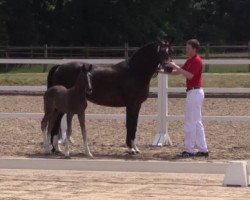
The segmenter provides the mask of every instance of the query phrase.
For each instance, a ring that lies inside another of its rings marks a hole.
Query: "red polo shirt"
[[[193,74],[194,75],[192,79],[186,79],[186,87],[188,88],[197,87],[201,87],[202,85],[202,58],[197,54],[191,58],[187,59],[187,60],[183,66],[182,65],[182,69],[183,69]]]

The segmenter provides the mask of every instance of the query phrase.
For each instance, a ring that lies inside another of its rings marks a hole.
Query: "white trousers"
[[[189,91],[188,90],[185,102],[185,120],[184,124],[185,140],[185,151],[186,151],[190,153],[194,153],[194,148],[196,144],[199,149],[199,151],[203,152],[207,152],[208,151],[205,137],[204,127],[202,123],[202,116],[201,111],[204,98],[204,93],[203,89],[194,89]]]

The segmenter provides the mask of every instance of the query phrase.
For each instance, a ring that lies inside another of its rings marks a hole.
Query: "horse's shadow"
[[[90,160],[97,159],[111,159],[132,160],[140,160],[142,159],[137,157],[139,156],[135,155],[126,154],[122,155],[113,155],[95,154],[94,153],[93,158],[88,157],[88,156],[83,153],[73,153],[75,154],[71,154],[70,157],[72,159],[92,159]],[[63,155],[65,154],[58,155],[60,154],[49,154],[39,153],[35,153],[33,154],[27,154],[26,157],[29,158],[46,159],[65,159],[67,158]]]
[[[62,153],[61,155],[52,153],[51,154],[47,154],[40,152],[38,153],[28,154],[24,155],[28,158],[33,158],[48,159],[63,159],[64,157],[64,156]]]
[[[191,160],[195,158],[184,158],[179,154],[175,154],[175,155],[168,153],[162,153],[162,152],[149,155],[147,155],[142,152],[138,154],[129,154],[125,149],[124,152],[115,152],[111,153],[99,152],[93,152],[93,159],[99,159],[99,160],[103,159],[124,160],[148,160],[169,161],[174,161],[187,160]],[[24,157],[30,158],[51,159],[65,159],[65,156],[63,152],[56,152],[48,154],[44,154],[46,153],[42,152],[28,153]],[[71,159],[90,159],[85,153],[81,152],[73,152],[69,155]],[[125,148],[126,146],[121,144],[120,148]],[[147,145],[144,147],[151,147],[151,145]],[[42,147],[43,143],[41,141],[40,146]],[[108,145],[101,145],[104,146],[110,146]]]

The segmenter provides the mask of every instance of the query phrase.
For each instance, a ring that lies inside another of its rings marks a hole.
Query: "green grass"
[[[204,87],[237,87],[250,88],[250,73],[223,73],[225,74],[219,73],[204,73]],[[5,74],[0,74],[0,85],[46,85],[47,75],[47,73],[7,73],[9,74],[3,73]],[[185,78],[182,76],[168,76],[169,78],[169,87],[185,87]],[[153,78],[151,82],[151,86],[154,87],[158,86],[157,85],[157,78]]]
[[[13,66],[9,65],[6,71],[6,65],[2,65],[0,69],[1,69],[1,73],[43,73],[44,67],[44,65],[21,65],[15,66],[17,65]],[[47,71],[49,71],[49,69],[54,65],[47,65]]]
[[[236,66],[226,65],[222,66],[210,65],[209,69],[209,73],[204,73],[204,86],[207,87],[250,87],[250,73],[248,73],[249,67],[248,65],[242,65]],[[4,73],[6,65],[1,65],[0,70],[3,73],[0,73],[0,85],[46,85],[47,73],[43,73],[43,65],[26,65],[14,66],[14,67],[10,65],[7,73]],[[185,79],[181,76],[169,76],[169,87],[185,87]],[[157,78],[153,78],[151,82],[151,86],[157,86]],[[50,68],[54,65],[48,65],[48,71]]]
[[[5,74],[0,74],[0,85],[46,85],[47,73],[7,73],[9,74],[3,73]]]
[[[248,73],[249,71],[249,66],[247,65],[237,65],[239,66],[231,65],[219,65],[221,66],[215,65],[210,65],[209,67],[209,71],[207,72],[212,73]],[[205,65],[204,68],[205,70]]]
[[[9,65],[9,67],[7,71],[6,72],[6,67],[5,65],[1,65],[0,69],[0,73],[42,73],[44,68],[44,66],[42,65],[23,65],[13,66]],[[236,65],[238,66],[232,65],[219,65],[221,66],[215,65],[211,65],[210,64],[208,73],[248,73],[249,71],[249,66],[247,65]],[[54,65],[48,65],[47,72],[52,66]],[[204,67],[205,69],[205,66]]]
[[[250,73],[223,73],[225,74],[219,73],[204,73],[203,76],[203,86],[206,87],[219,87],[232,88],[239,87],[246,88],[250,88]],[[179,75],[180,76],[168,76],[168,81],[169,87],[185,87],[185,79],[183,76]],[[151,86],[156,87],[157,85],[157,78],[153,78],[151,82]]]

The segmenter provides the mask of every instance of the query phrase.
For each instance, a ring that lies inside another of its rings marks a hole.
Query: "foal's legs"
[[[56,121],[58,117],[58,112],[56,111],[54,111],[50,119],[48,129],[48,137],[49,141],[53,142],[52,143],[52,147],[53,146],[52,152],[61,152],[61,149],[59,148],[58,141],[58,134],[54,135],[52,131],[53,131],[53,127],[55,126]]]
[[[65,142],[65,157],[69,157],[68,158],[70,157],[69,148],[70,138],[72,131],[72,122],[73,114],[67,114],[67,130]]]
[[[43,137],[43,144],[45,149],[45,153],[47,154],[50,153],[49,145],[49,141],[47,137],[47,132],[46,134],[47,126],[49,121],[49,117],[50,117],[48,113],[45,113],[45,114],[41,122],[41,126]]]
[[[141,106],[141,104],[137,105],[129,106],[126,107],[126,126],[127,130],[126,145],[127,143],[129,153],[133,154],[138,153],[140,152],[135,143],[135,138],[137,127],[138,117]]]
[[[53,147],[52,152],[59,151],[57,152],[61,152],[61,151],[58,144],[58,139],[59,135],[58,137],[60,127],[60,123],[62,118],[64,114],[65,113],[58,112],[60,113],[57,113],[56,119],[51,132],[51,143]]]
[[[89,149],[87,138],[87,135],[85,127],[85,112],[78,114],[78,119],[80,124],[82,136],[83,138],[83,142],[85,147],[85,151],[88,156],[92,158],[93,158],[93,157]]]

